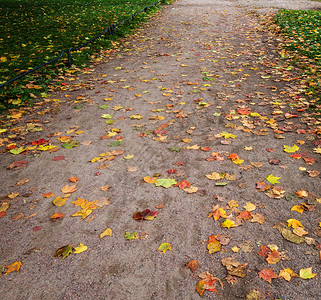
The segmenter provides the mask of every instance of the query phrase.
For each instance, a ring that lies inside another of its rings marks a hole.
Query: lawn
[[[291,53],[288,58],[292,59],[293,63],[302,68],[303,82],[307,87],[307,93],[320,103],[321,99],[321,49],[321,12],[312,10],[308,11],[298,10],[282,10],[276,15],[275,20],[276,24],[279,26],[279,30],[285,39],[284,48]]]
[[[46,0],[42,1],[26,0],[0,0],[0,84],[5,82],[33,68],[58,56],[64,50],[81,45],[93,37],[106,30],[110,25],[124,20],[148,6],[159,1],[155,0],[96,0],[92,1],[84,0]],[[0,104],[17,104],[30,100],[30,93],[38,94],[45,91],[46,87],[51,80],[65,68],[67,55],[64,55],[64,62],[60,61],[55,64],[41,69],[38,73],[31,76],[27,76],[5,87],[0,89]],[[128,33],[130,29],[146,18],[146,14],[142,13],[134,21],[128,22],[118,28],[114,37],[109,35],[102,38],[77,52],[73,53],[74,64],[84,67],[92,52],[110,47],[110,41]],[[26,89],[25,84],[32,81],[36,89]]]

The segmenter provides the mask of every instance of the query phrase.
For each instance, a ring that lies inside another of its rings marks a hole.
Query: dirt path
[[[314,122],[304,110],[305,95],[296,78],[295,71],[284,64],[278,52],[273,37],[262,31],[254,14],[284,7],[284,3],[295,9],[317,7],[320,3],[305,1],[209,1],[178,0],[174,5],[167,7],[143,29],[126,41],[124,49],[115,52],[80,76],[71,74],[66,80],[61,92],[52,94],[47,102],[35,111],[16,119],[8,140],[24,148],[43,138],[58,148],[29,151],[14,155],[5,150],[8,143],[2,139],[1,168],[2,202],[11,204],[1,219],[0,265],[7,266],[16,261],[23,262],[19,275],[15,272],[0,277],[0,295],[4,299],[200,299],[195,289],[201,274],[207,281],[213,275],[222,281],[223,288],[216,281],[218,292],[204,291],[204,299],[243,299],[255,288],[267,299],[320,299],[320,267],[319,248],[320,197],[320,154],[312,152],[319,140]],[[276,275],[288,267],[296,273],[310,267],[317,276],[312,279],[293,278],[272,278],[270,283],[262,279],[272,268]],[[57,249],[66,245],[77,247],[81,243],[88,247],[87,251],[64,258],[53,257]],[[69,193],[61,188],[72,184],[70,177],[77,177],[76,191],[72,191],[64,206],[54,206],[52,200]],[[153,221],[135,221],[132,214],[146,209],[159,212]],[[70,216],[82,209],[71,204],[79,198],[99,202],[87,205],[81,200],[86,218]],[[171,179],[186,186],[165,188],[148,182],[147,175],[157,184],[172,184]],[[302,238],[302,228],[287,227],[290,219],[299,220],[307,233]],[[7,169],[14,161],[29,161],[25,168]],[[192,260],[198,260],[200,267],[193,273],[185,265]],[[208,242],[210,235],[215,235],[210,245],[220,251],[209,255]],[[172,249],[162,253],[156,250],[163,243],[169,243]],[[284,146],[298,145],[299,149],[292,153],[284,153]],[[279,179],[280,184],[270,184],[266,178],[272,174]],[[55,212],[64,213],[64,219],[54,221],[50,218]],[[137,233],[137,239],[127,240],[124,236],[126,232]],[[112,236],[98,237],[107,228],[112,228]],[[301,213],[291,210],[295,204],[305,211]],[[214,207],[216,220],[209,216]],[[231,263],[230,256],[240,263]],[[56,196],[42,195],[51,192]]]

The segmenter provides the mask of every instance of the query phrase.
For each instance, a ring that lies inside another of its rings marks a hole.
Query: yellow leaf
[[[315,148],[312,150],[316,153],[321,154],[321,147],[317,147],[319,148]]]
[[[220,173],[214,172],[211,174],[205,175],[208,179],[213,180],[219,180],[224,178],[225,177],[225,173]]]
[[[304,207],[301,205],[294,205],[291,209],[291,211],[296,211],[300,213],[301,215],[304,210]]]
[[[190,188],[184,188],[183,190],[190,194],[192,193],[196,193],[198,190],[198,188],[196,187],[191,186]]]
[[[108,236],[112,237],[112,229],[108,228],[105,230],[105,231],[100,234],[100,239],[101,239],[106,236]]]
[[[287,268],[285,269],[280,271],[278,278],[279,277],[283,277],[285,280],[290,281],[291,279],[291,277],[297,276],[294,272],[294,271],[289,268]]]
[[[197,145],[197,144],[192,146],[187,146],[186,149],[191,150],[197,150],[201,147]]]
[[[254,203],[248,202],[247,202],[245,206],[242,207],[245,209],[245,210],[251,212],[249,211],[254,211],[256,209],[256,205],[252,204]]]
[[[87,208],[84,208],[71,215],[72,217],[81,216],[83,221],[83,219],[84,219],[92,213],[92,210]]]
[[[142,179],[147,183],[156,183],[156,178],[154,177],[147,176]]]
[[[235,246],[231,248],[232,251],[236,253],[239,252],[240,248],[236,246]]]
[[[163,243],[159,246],[158,251],[164,253],[168,250],[172,250],[171,244],[167,243]]]
[[[3,212],[4,212],[9,208],[10,204],[7,202],[5,202],[1,204],[0,209],[0,213]]]
[[[81,253],[87,250],[88,247],[80,243],[81,244],[77,247],[74,247],[75,250],[77,250],[72,253],[75,254]]]
[[[208,243],[207,247],[209,254],[212,254],[220,251],[221,249],[221,245],[219,241],[216,240],[213,242]]]
[[[228,204],[230,208],[237,207],[239,206],[237,202],[238,201],[232,200],[228,202]]]
[[[289,227],[293,226],[292,227],[292,228],[303,227],[304,229],[304,227],[301,222],[295,219],[289,219],[287,220],[288,226]]]
[[[221,227],[229,228],[234,227],[235,227],[235,223],[233,221],[226,219],[228,220],[226,220],[221,223]]]
[[[53,200],[53,204],[57,206],[61,206],[65,205],[65,203],[67,199],[68,198],[61,198],[61,196],[59,196]]]
[[[20,193],[16,193],[12,192],[12,193],[6,196],[11,199],[12,199],[16,198],[19,194]]]
[[[304,269],[300,269],[299,276],[303,279],[309,279],[313,278],[318,274],[316,273],[312,273],[312,267]]]
[[[231,161],[235,164],[241,164],[245,161],[244,160],[237,158]]]
[[[123,158],[128,160],[133,158],[135,156],[133,155],[132,155],[123,156],[125,157]]]
[[[299,150],[299,147],[296,145],[295,145],[292,147],[284,145],[284,152],[291,153],[293,153]]]
[[[11,264],[7,267],[7,270],[5,274],[6,275],[14,271],[19,272],[20,268],[22,265],[23,264],[19,261],[18,261],[16,262],[15,262]]]

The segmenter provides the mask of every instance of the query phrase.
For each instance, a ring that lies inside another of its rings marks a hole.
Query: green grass
[[[105,30],[113,23],[120,22],[157,1],[158,0],[133,0],[129,1],[121,0],[44,0],[40,1],[30,0],[0,0],[0,83],[5,82],[37,66],[58,56],[64,50],[79,46]],[[45,91],[51,80],[63,71],[66,66],[67,55],[65,53],[63,60],[43,68],[35,74],[26,76],[19,80],[0,89],[0,108],[22,103],[30,99],[30,93],[37,94]],[[103,49],[108,49],[111,45],[111,41],[127,34],[140,22],[147,18],[146,14],[142,13],[133,20],[117,28],[114,36],[107,35],[77,52],[72,52],[73,64],[83,68],[93,53]],[[26,88],[26,84],[31,81],[36,88]]]
[[[279,30],[285,39],[284,48],[291,53],[288,57],[291,61],[302,69],[303,82],[307,88],[307,94],[311,95],[312,98],[320,103],[321,99],[321,12],[317,11],[289,10],[282,10],[276,15],[275,20],[276,24],[279,26]]]

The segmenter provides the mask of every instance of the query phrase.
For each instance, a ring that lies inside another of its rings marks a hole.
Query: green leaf
[[[136,236],[138,232],[131,233],[127,232],[126,232],[124,237],[128,240],[136,239],[139,237]]]
[[[107,119],[112,119],[112,116],[109,114],[104,114],[100,117]]]
[[[225,186],[229,183],[225,182],[216,182],[215,185],[218,186]]]
[[[171,244],[167,243],[163,243],[159,246],[158,251],[164,253],[168,250],[172,250]]]
[[[67,245],[65,246],[64,246],[58,249],[55,254],[54,257],[57,257],[62,256],[62,259],[64,259],[69,255],[72,253],[73,247],[71,245]]]
[[[22,147],[17,148],[19,149],[11,149],[10,152],[11,153],[15,155],[22,153],[25,149]]]
[[[268,181],[272,184],[276,184],[281,182],[277,181],[282,177],[276,177],[272,175],[274,174],[271,174],[266,177],[267,181]]]
[[[110,106],[106,105],[100,105],[99,108],[102,109],[106,109]]]
[[[168,178],[170,179],[161,178],[159,179],[157,179],[155,185],[157,186],[161,186],[167,188],[171,187],[172,185],[177,184],[176,180],[172,179]]]
[[[109,124],[109,125],[114,123],[114,120],[110,119],[104,122],[107,124]]]
[[[304,241],[305,243],[305,239],[294,234],[291,230],[287,228],[283,228],[281,232],[282,236],[287,240],[294,243],[299,244],[303,243]]]
[[[122,142],[120,141],[114,141],[112,142],[111,142],[109,146],[112,147],[116,147],[120,145],[121,145]]]
[[[299,276],[303,279],[310,279],[314,278],[317,274],[318,273],[312,273],[312,267],[304,269],[300,269]]]
[[[71,142],[63,143],[61,146],[67,149],[71,149],[78,146],[79,142],[77,141],[69,141]]]
[[[169,147],[168,149],[172,152],[177,151],[175,152],[180,152],[181,150],[181,148],[179,147]]]

